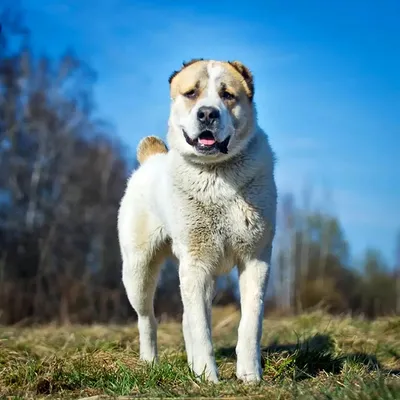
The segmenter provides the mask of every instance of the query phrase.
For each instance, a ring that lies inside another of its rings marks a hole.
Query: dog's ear
[[[244,64],[239,61],[228,61],[228,63],[236,69],[242,76],[247,86],[249,99],[252,101],[254,97],[254,83],[253,76],[251,72]]]
[[[168,80],[168,81],[170,85],[172,81],[175,76],[185,68],[199,61],[203,61],[205,59],[201,58],[200,58],[191,59],[191,60],[187,62],[184,61],[180,70],[173,71]]]

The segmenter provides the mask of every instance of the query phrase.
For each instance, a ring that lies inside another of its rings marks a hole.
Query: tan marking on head
[[[179,95],[183,95],[194,90],[194,96],[185,97],[189,104],[202,97],[204,90],[207,86],[209,77],[207,67],[211,60],[198,59],[195,59],[183,64],[182,70],[174,71],[169,80],[171,93],[171,97],[174,99]],[[216,66],[220,65],[223,69],[223,73],[220,80],[224,82],[228,92],[238,97],[244,92],[251,102],[254,95],[254,86],[252,74],[248,68],[238,61],[213,61]]]
[[[177,74],[185,68],[199,61],[203,61],[205,59],[200,58],[196,58],[186,62],[185,61],[182,63],[182,67],[180,70],[176,70],[172,72],[168,80],[168,81],[170,85],[172,81]]]
[[[242,125],[241,131],[236,133],[240,136],[242,133],[246,133],[248,125],[253,120],[252,93],[241,72],[229,62],[223,62],[222,65],[224,69],[224,73],[222,79],[222,84],[219,90],[219,94],[222,100],[229,111],[233,119],[234,126]],[[234,96],[232,98],[223,94],[227,93]]]
[[[180,71],[176,73],[171,81],[171,97],[175,98],[179,95],[183,95],[191,91],[191,90],[195,90],[195,96],[192,98],[197,98],[204,90],[207,85],[208,77],[207,71],[207,67],[208,61],[201,60],[199,61],[193,61],[184,65],[184,66]],[[193,100],[189,98],[188,100]]]
[[[141,140],[137,148],[137,158],[139,163],[142,164],[151,156],[155,154],[165,153],[169,152],[164,142],[159,138],[155,136],[148,136]]]
[[[235,70],[240,76],[240,80],[243,86],[246,90],[246,93],[250,100],[252,101],[254,97],[254,81],[253,76],[251,72],[244,64],[239,61],[230,61],[226,63]]]

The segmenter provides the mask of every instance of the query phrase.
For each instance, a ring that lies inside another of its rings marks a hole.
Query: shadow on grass
[[[276,378],[286,377],[290,376],[297,380],[306,379],[317,375],[322,372],[337,374],[341,372],[346,362],[366,368],[369,372],[378,371],[388,374],[395,375],[400,375],[400,371],[393,371],[385,370],[379,363],[375,355],[364,353],[351,353],[343,355],[337,353],[334,339],[328,335],[322,335],[318,334],[303,341],[296,343],[279,345],[275,342],[266,347],[262,348],[262,366],[264,370],[272,375]],[[216,355],[217,359],[231,361],[236,359],[235,348],[233,347],[220,348],[216,350]]]

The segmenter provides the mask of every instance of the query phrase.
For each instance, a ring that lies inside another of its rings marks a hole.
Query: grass
[[[0,327],[0,398],[81,398],[94,396],[133,397],[188,397],[288,399],[400,399],[400,317],[394,317],[371,321],[347,318],[334,318],[321,313],[314,313],[291,318],[269,318],[264,321],[263,348],[263,361],[264,379],[261,384],[246,385],[235,379],[235,360],[234,351],[239,315],[237,311],[230,308],[214,309],[213,335],[217,360],[222,380],[220,384],[210,384],[196,380],[188,370],[181,331],[181,325],[177,323],[162,323],[159,327],[160,362],[152,366],[138,361],[138,334],[135,326],[47,326],[26,328]]]

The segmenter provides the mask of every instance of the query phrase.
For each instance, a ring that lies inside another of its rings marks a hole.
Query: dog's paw
[[[141,353],[139,357],[140,360],[146,363],[153,364],[157,364],[158,362],[158,356],[153,354],[154,353]]]
[[[209,362],[209,364],[208,365],[203,362],[197,362],[196,364],[195,362],[193,368],[191,368],[196,377],[200,380],[204,380],[208,382],[217,383],[219,382],[218,374],[216,366],[214,362]]]
[[[247,349],[246,348],[244,352],[241,347],[237,345],[236,352],[237,356],[236,373],[236,378],[244,382],[251,383],[256,383],[262,380],[261,356],[256,352],[252,352]]]
[[[255,365],[247,366],[247,368],[239,363],[238,365],[237,363],[236,375],[237,379],[247,383],[256,383],[261,381],[262,379],[262,370],[260,366],[259,365]]]
[[[262,379],[261,374],[259,373],[241,373],[237,372],[236,375],[238,380],[240,380],[244,382],[245,383],[259,383]]]
[[[219,379],[217,373],[209,373],[211,374],[206,374],[205,379],[208,382],[216,384],[219,383]]]
[[[195,376],[196,381],[197,381],[200,383],[205,381],[206,382],[212,383],[216,384],[220,382],[218,377],[217,373],[210,372],[208,373],[196,374],[192,369],[192,371]]]

